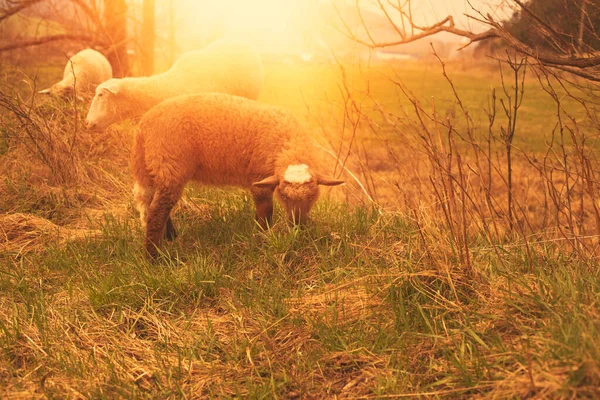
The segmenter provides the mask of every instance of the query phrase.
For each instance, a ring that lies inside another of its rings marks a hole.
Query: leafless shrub
[[[466,273],[472,273],[474,252],[484,239],[487,248],[496,251],[517,244],[524,252],[528,265],[532,265],[540,249],[549,244],[581,259],[592,259],[598,256],[600,229],[598,173],[599,169],[597,144],[600,129],[590,97],[567,84],[555,73],[546,69],[533,68],[535,75],[546,92],[555,102],[557,118],[544,152],[523,150],[514,144],[513,138],[529,133],[517,123],[519,108],[526,94],[523,72],[527,64],[526,58],[516,60],[509,55],[497,67],[502,71],[510,71],[503,80],[501,95],[491,92],[487,109],[488,125],[485,133],[480,133],[460,95],[461,87],[456,87],[440,58],[441,72],[452,89],[455,107],[451,112],[440,110],[434,98],[427,106],[397,77],[388,77],[409,102],[412,110],[384,108],[368,91],[359,92],[343,84],[347,107],[345,116],[351,123],[350,131],[355,131],[354,125],[372,132],[384,132],[388,138],[401,138],[401,147],[387,142],[388,155],[396,172],[396,179],[391,183],[389,177],[384,180],[368,166],[376,155],[363,147],[359,139],[354,146],[362,151],[350,151],[347,140],[339,158],[362,171],[362,178],[371,193],[377,193],[384,186],[395,186],[398,194],[395,204],[418,224],[430,257],[440,266],[460,264]],[[376,105],[377,114],[356,106],[363,103],[365,95]],[[585,118],[574,116],[565,98],[585,110]]]
[[[379,37],[362,16],[360,3],[356,3],[358,27],[351,27],[339,12],[340,31],[353,41],[372,49],[398,46],[445,31],[469,39],[469,44],[493,38],[500,38],[510,51],[498,57],[498,73],[502,80],[502,92],[492,90],[486,111],[488,125],[486,134],[479,133],[461,96],[461,88],[455,86],[445,67],[445,61],[432,49],[442,73],[454,96],[452,107],[445,110],[439,108],[434,97],[427,106],[396,76],[388,77],[412,106],[410,110],[386,108],[367,91],[359,93],[344,85],[346,115],[373,132],[384,131],[392,137],[401,138],[402,148],[388,144],[388,154],[396,169],[399,208],[415,219],[430,249],[429,253],[447,266],[448,256],[454,258],[467,272],[472,269],[473,243],[483,237],[494,251],[514,241],[524,250],[529,266],[535,255],[536,244],[551,244],[583,259],[598,257],[600,226],[598,142],[600,127],[596,114],[599,59],[594,52],[582,51],[582,41],[573,40],[569,45],[556,46],[566,32],[555,32],[523,2],[512,0],[516,7],[542,27],[553,50],[534,49],[510,33],[502,22],[472,7],[475,16],[470,17],[486,24],[489,30],[479,33],[457,28],[451,15],[430,26],[420,26],[413,16],[411,1],[389,2],[375,0],[369,10],[378,10],[394,30],[396,37]],[[545,152],[526,151],[515,145],[514,138],[529,134],[519,127],[519,110],[526,95],[526,76],[532,73],[556,107],[556,117]],[[376,113],[363,112],[356,104],[363,104],[366,97],[376,105]],[[354,152],[356,165],[367,165],[372,155]],[[581,28],[586,27],[585,17],[590,10],[581,2]],[[364,172],[365,181],[383,183],[370,172]]]
[[[6,127],[4,135],[8,143],[21,145],[28,151],[30,155],[40,160],[50,171],[51,179],[57,184],[64,184],[74,180],[77,175],[77,162],[74,150],[80,131],[80,115],[75,103],[68,104],[67,107],[58,107],[55,102],[50,101],[38,106],[34,94],[26,101],[14,90],[5,85],[0,91],[0,107],[6,111],[2,117]]]
[[[79,218],[83,209],[108,207],[112,201],[119,201],[124,192],[129,193],[127,158],[131,137],[120,129],[112,129],[102,134],[87,131],[82,125],[85,105],[78,101],[72,102],[56,98],[36,96],[35,80],[22,73],[22,81],[29,85],[29,89],[22,90],[14,85],[14,73],[9,82],[0,85],[0,142],[2,149],[0,160],[0,191],[3,195],[0,204],[0,212],[13,212],[32,213],[60,224],[74,218]]]

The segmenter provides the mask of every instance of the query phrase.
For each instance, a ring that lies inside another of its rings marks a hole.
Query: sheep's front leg
[[[145,247],[150,257],[155,258],[158,256],[158,249],[161,243],[161,239],[166,236],[174,232],[168,233],[168,226],[170,219],[170,212],[174,206],[178,198],[177,194],[165,189],[160,189],[155,192],[153,200],[148,209],[146,234],[145,243]],[[173,229],[172,222],[171,223],[171,229]]]
[[[254,187],[250,190],[254,200],[256,211],[256,218],[260,225],[263,229],[267,229],[268,225],[270,225],[272,219],[273,209],[273,190],[269,189],[256,188]]]

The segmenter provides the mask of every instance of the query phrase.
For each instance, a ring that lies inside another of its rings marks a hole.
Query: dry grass
[[[133,126],[124,125],[97,136],[76,125],[86,107],[52,101],[32,107],[27,100],[2,92],[16,109],[0,111],[0,395],[4,398],[496,398],[595,398],[600,384],[600,308],[595,211],[597,184],[596,144],[577,148],[575,139],[597,140],[597,125],[584,115],[562,124],[573,135],[546,148],[516,137],[513,168],[514,226],[508,221],[505,155],[499,135],[502,118],[499,114],[492,130],[492,152],[486,152],[487,123],[479,100],[466,99],[473,121],[466,119],[452,92],[440,93],[435,105],[428,103],[428,87],[413,95],[388,66],[355,73],[353,87],[341,77],[338,66],[268,66],[264,100],[288,105],[330,142],[325,146],[343,161],[348,187],[319,202],[312,217],[316,222],[305,229],[289,229],[278,217],[272,232],[257,231],[247,194],[240,190],[190,189],[174,214],[181,235],[167,247],[162,264],[148,264],[141,253],[141,228],[132,209],[127,161]],[[463,65],[448,68],[459,91],[477,90],[476,75],[488,82],[495,76],[494,70],[473,71]],[[523,131],[541,124],[527,112],[527,107],[549,108],[539,97],[535,106],[525,101]],[[438,65],[398,72],[406,77],[440,72]],[[32,115],[28,130],[16,123],[14,111]],[[437,92],[448,81],[443,78],[430,84]],[[482,148],[474,148],[468,137],[472,134]],[[568,171],[559,167],[566,153]],[[594,174],[586,176],[585,162]],[[493,166],[491,183],[486,169]]]
[[[76,240],[99,234],[99,230],[76,229],[61,227],[45,219],[25,214],[16,213],[0,215],[0,251],[8,253],[22,253],[32,251],[43,251],[46,242],[57,242],[63,246],[67,241]]]

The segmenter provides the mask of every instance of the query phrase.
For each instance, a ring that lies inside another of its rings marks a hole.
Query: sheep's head
[[[117,79],[110,79],[97,86],[96,91],[86,118],[86,125],[90,130],[99,131],[103,131],[108,126],[121,120],[120,109],[121,108],[119,99],[122,97],[120,81]]]
[[[49,94],[67,100],[74,98],[75,89],[73,83],[65,83],[62,81],[53,85],[52,87],[38,91],[38,93],[43,94]],[[84,100],[83,96],[79,92],[76,99],[80,100]]]
[[[275,175],[271,176],[253,184],[254,186],[274,190],[275,195],[287,214],[289,220],[297,224],[305,222],[308,217],[308,213],[319,197],[319,185],[332,186],[343,184],[344,181],[320,175],[315,173],[305,164],[297,164],[288,166],[281,176]]]

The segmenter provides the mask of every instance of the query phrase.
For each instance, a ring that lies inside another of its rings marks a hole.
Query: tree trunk
[[[175,61],[176,51],[175,24],[175,15],[174,0],[170,0],[169,3],[169,66],[173,65]]]
[[[129,64],[127,52],[127,6],[125,0],[105,0],[104,5],[104,19],[107,38],[111,45],[106,55],[113,69],[113,76],[118,78],[126,76],[129,71]]]
[[[579,27],[578,40],[578,50],[580,54],[582,53],[583,49],[583,42],[584,32],[586,13],[586,8],[587,0],[582,0],[581,11]]]
[[[155,0],[144,0],[143,5],[143,18],[141,36],[142,73],[144,76],[152,75],[154,71],[154,58],[155,36]]]

